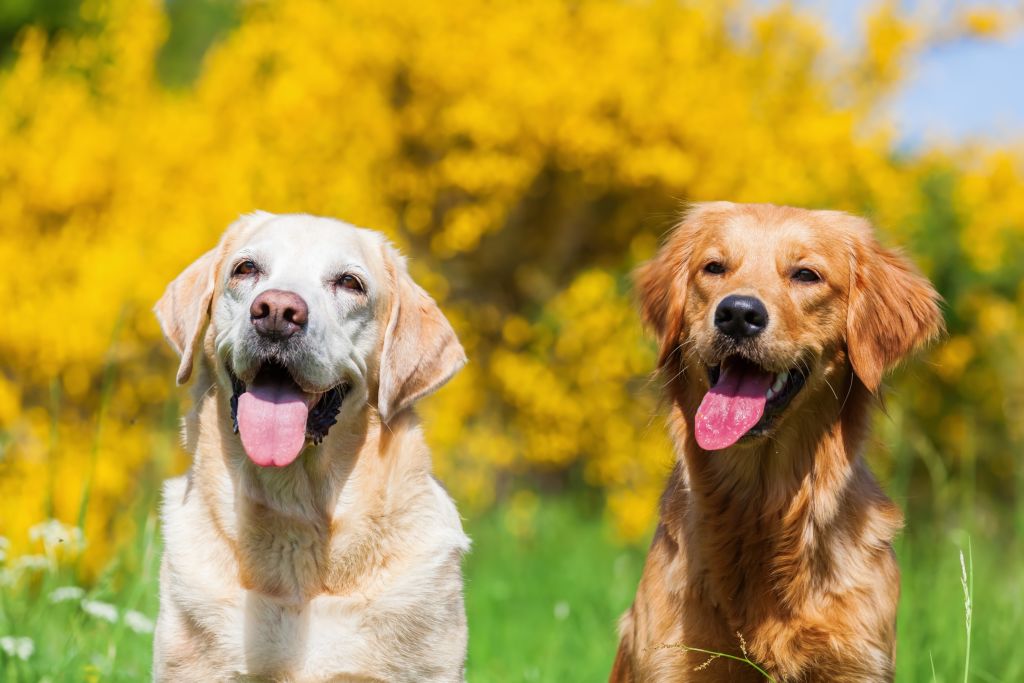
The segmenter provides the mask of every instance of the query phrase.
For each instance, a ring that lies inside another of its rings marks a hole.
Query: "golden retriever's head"
[[[197,354],[203,354],[230,403],[243,446],[256,465],[288,466],[309,442],[320,443],[334,423],[359,416],[368,402],[374,403],[384,423],[444,383],[466,362],[464,352],[449,324],[433,300],[411,280],[402,258],[379,233],[353,227],[335,220],[304,215],[274,215],[261,212],[244,217],[228,228],[219,245],[199,258],[171,283],[155,308],[166,336],[182,357],[177,377],[180,384],[189,380]]]
[[[900,254],[880,247],[867,221],[839,212],[720,202],[697,205],[690,211],[653,260],[641,266],[635,277],[643,316],[660,337],[660,365],[678,378],[697,442],[706,451],[727,448],[741,440],[746,444],[774,430],[802,405],[813,411],[826,396],[841,401],[852,379],[850,369],[871,392],[878,391],[884,371],[942,330],[936,290]]]

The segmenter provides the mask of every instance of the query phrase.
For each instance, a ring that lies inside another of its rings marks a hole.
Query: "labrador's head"
[[[179,384],[188,381],[197,355],[204,355],[230,400],[240,438],[249,457],[258,465],[284,466],[293,462],[307,443],[321,441],[335,421],[356,417],[368,403],[375,405],[382,421],[387,423],[418,399],[443,385],[466,361],[463,349],[436,303],[410,278],[403,259],[380,234],[329,219],[310,216],[257,213],[244,217],[228,228],[219,245],[199,258],[171,283],[155,308],[167,338],[182,357],[177,376]]]
[[[660,337],[660,364],[681,382],[692,408],[694,435],[702,449],[717,450],[765,437],[805,406],[811,413],[829,397],[841,399],[854,375],[872,392],[879,390],[883,372],[942,330],[936,290],[900,254],[879,246],[867,221],[839,212],[721,202],[697,205],[689,212],[654,259],[639,268],[636,278],[643,316]]]

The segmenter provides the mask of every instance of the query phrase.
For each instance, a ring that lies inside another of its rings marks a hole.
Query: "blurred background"
[[[877,418],[868,459],[909,522],[897,548],[903,570],[898,680],[1024,681],[1024,548],[1024,184],[1024,6],[1013,2],[809,2],[657,0],[348,0],[344,2],[201,0],[1,0],[0,5],[0,477],[0,680],[147,680],[159,544],[156,515],[160,481],[188,469],[176,427],[187,398],[174,384],[175,360],[150,310],[169,280],[213,243],[230,220],[253,209],[330,215],[385,232],[409,255],[414,276],[442,304],[469,353],[471,364],[421,408],[439,475],[459,504],[475,546],[466,563],[471,681],[590,681],[605,678],[614,654],[616,617],[630,603],[656,516],[656,500],[674,460],[652,371],[656,355],[634,309],[628,273],[652,253],[687,201],[724,199],[843,209],[870,217],[887,244],[906,248],[944,295],[949,336],[891,378],[885,409]]]

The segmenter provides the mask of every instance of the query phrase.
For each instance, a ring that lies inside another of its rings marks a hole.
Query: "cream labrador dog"
[[[467,634],[462,593],[461,558],[469,545],[453,502],[431,474],[431,460],[412,404],[444,384],[466,361],[464,351],[436,303],[409,277],[403,260],[380,234],[317,216],[254,213],[229,226],[218,246],[202,256],[171,283],[155,308],[165,334],[182,358],[176,379],[182,385],[195,373],[193,410],[185,419],[185,441],[195,460],[187,475],[165,483],[162,518],[165,548],[161,567],[160,606],[154,645],[154,679],[161,681],[463,681]]]

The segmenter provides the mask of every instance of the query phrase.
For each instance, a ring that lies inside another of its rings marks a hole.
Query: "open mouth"
[[[738,354],[726,358],[718,365],[707,367],[711,388],[704,397],[695,417],[695,436],[699,446],[705,450],[720,450],[731,446],[744,437],[758,436],[767,432],[774,422],[804,385],[807,376],[799,367],[780,372],[771,372]]]
[[[239,434],[247,455],[256,465],[284,467],[294,461],[308,440],[317,445],[325,438],[336,418],[348,389],[348,384],[340,384],[322,393],[304,392],[287,368],[276,360],[269,360],[264,362],[248,385],[228,370],[234,391],[230,401],[235,433]]]

